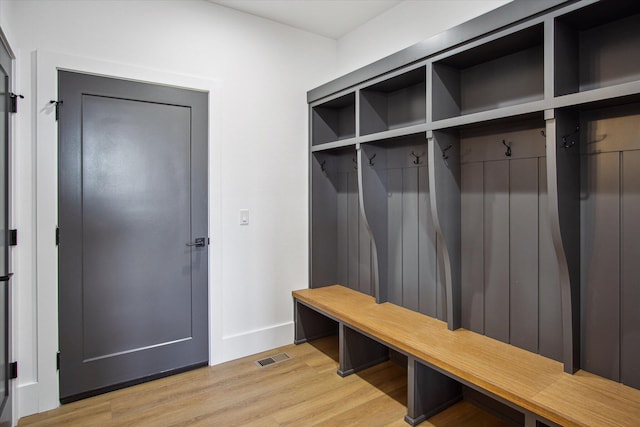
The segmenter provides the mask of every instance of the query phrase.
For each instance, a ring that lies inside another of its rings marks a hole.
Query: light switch
[[[249,225],[249,210],[247,209],[240,209],[240,225]]]

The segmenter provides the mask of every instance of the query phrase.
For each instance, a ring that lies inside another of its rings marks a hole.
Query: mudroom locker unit
[[[516,1],[308,92],[310,124],[310,276],[312,289],[338,284],[375,297],[377,303],[389,302],[446,322],[450,331],[463,328],[563,363],[568,375],[581,369],[640,390],[640,110],[640,3],[632,0]]]

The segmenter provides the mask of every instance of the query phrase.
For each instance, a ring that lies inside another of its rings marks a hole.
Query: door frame
[[[7,161],[8,193],[7,197],[9,205],[7,209],[9,229],[14,229],[14,224],[13,220],[15,211],[15,175],[14,148],[16,121],[16,114],[9,113],[7,125],[8,127],[8,157]],[[8,282],[6,282],[9,287],[8,307],[9,313],[8,321],[9,323],[7,331],[8,335],[8,361],[14,361],[16,344],[15,337],[15,327],[16,323],[15,308],[17,303],[16,292],[13,291],[16,285],[16,278],[14,277]],[[4,31],[0,27],[0,43],[6,50],[10,57],[11,77],[9,80],[9,91],[16,93],[16,80],[17,76],[16,69],[16,56],[9,43]],[[12,425],[17,423],[16,404],[16,390],[17,388],[15,380],[9,380],[8,383],[11,408]],[[9,271],[15,272],[14,265],[14,254],[11,248],[9,248],[10,253],[9,258]]]
[[[59,391],[58,372],[55,365],[55,355],[58,350],[58,284],[57,249],[54,240],[58,209],[57,178],[57,125],[54,106],[49,102],[58,98],[58,71],[63,70],[209,92],[208,146],[209,150],[209,193],[208,197],[209,215],[208,222],[210,239],[208,276],[209,298],[209,364],[217,364],[223,343],[222,330],[222,281],[221,160],[220,127],[217,120],[221,117],[222,107],[217,101],[221,85],[219,81],[188,75],[178,74],[47,51],[36,51],[35,56],[37,97],[35,103],[36,119],[36,244],[37,352],[37,381],[21,394],[20,398],[38,402],[38,408],[29,408],[29,412],[40,412],[59,407]]]

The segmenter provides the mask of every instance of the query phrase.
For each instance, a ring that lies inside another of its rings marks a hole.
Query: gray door
[[[59,251],[60,394],[63,403],[123,386],[206,364],[208,360],[208,328],[207,137],[208,97],[207,93],[61,71],[58,75],[59,91]]]
[[[9,251],[8,216],[9,210],[8,177],[9,118],[11,99],[11,95],[9,91],[11,74],[11,57],[0,40],[0,171],[0,426],[11,426],[11,397],[9,387],[9,348],[10,326],[10,309],[9,302],[11,273],[9,271]]]

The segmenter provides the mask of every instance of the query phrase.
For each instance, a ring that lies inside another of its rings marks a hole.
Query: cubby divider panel
[[[540,24],[505,36],[465,51],[440,59],[433,63],[432,83],[433,103],[432,117],[434,121],[536,101],[542,100],[544,96],[544,71],[543,26]]]
[[[312,153],[311,164],[312,184],[311,251],[311,287],[320,287],[335,284],[340,284],[373,296],[371,250],[371,238],[361,214],[358,184],[357,156],[354,146],[340,149]]]
[[[340,97],[312,107],[312,115],[311,119],[312,125],[312,144],[313,146],[355,137],[355,93],[349,93]]]
[[[424,66],[409,71],[403,74],[393,77],[360,90],[360,134],[365,135],[425,123],[426,119],[426,70]]]
[[[555,66],[555,95],[558,96],[616,85],[640,80],[640,3],[635,0],[603,0],[558,17],[555,22],[554,34],[555,42],[554,62]]]
[[[438,269],[438,256],[435,232],[431,215],[427,161],[427,146],[424,134],[361,145],[363,166],[362,179],[365,214],[377,247],[379,279],[379,302],[387,301],[442,320],[446,317],[446,296],[441,274]]]

